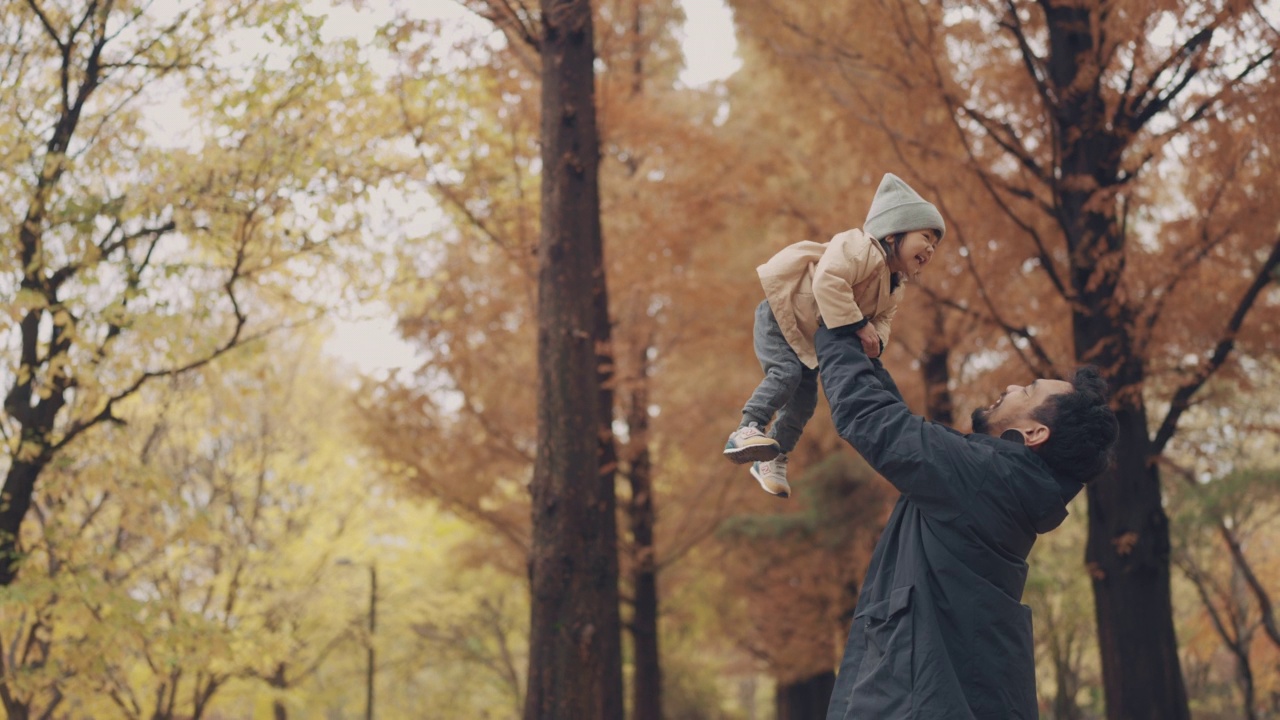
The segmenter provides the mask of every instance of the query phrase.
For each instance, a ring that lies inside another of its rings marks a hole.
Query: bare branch
[[[61,38],[42,8],[33,0],[26,0],[27,4],[37,16],[49,37],[55,42],[59,49],[65,53],[67,49],[65,43]]]
[[[1245,580],[1260,607],[1263,627],[1268,637],[1276,646],[1280,648],[1280,628],[1275,615],[1274,604],[1265,587],[1259,579],[1244,554],[1242,545],[1234,532],[1220,519],[1218,523],[1219,534],[1227,545],[1233,561]]]
[[[1177,287],[1204,258],[1231,235],[1231,227],[1226,227],[1216,234],[1210,234],[1209,228],[1216,225],[1213,221],[1214,215],[1238,171],[1241,164],[1236,164],[1222,181],[1218,183],[1205,211],[1201,223],[1201,243],[1196,247],[1185,252],[1178,266],[1162,286],[1149,293],[1157,298],[1146,316],[1142,328],[1143,332],[1138,341],[1140,350],[1149,341],[1152,331],[1162,314],[1165,305]]]
[[[1155,437],[1150,452],[1152,456],[1160,455],[1175,431],[1180,417],[1190,406],[1190,399],[1224,363],[1234,346],[1236,336],[1245,318],[1264,288],[1274,280],[1274,272],[1280,265],[1280,237],[1277,238],[1270,253],[1237,306],[1211,356],[1197,371],[1189,381],[1177,390],[1170,404],[1170,408]]]
[[[133,395],[151,380],[184,374],[208,365],[231,351],[289,327],[288,325],[277,326],[246,336],[242,334],[248,318],[240,314],[237,307],[237,321],[229,338],[207,355],[193,361],[166,369],[143,372],[130,384],[107,399],[105,406],[98,413],[72,424],[62,439],[50,447],[50,452],[58,452],[85,431],[103,422],[122,422],[114,413],[116,405]]]
[[[1120,98],[1128,98],[1133,90],[1137,69],[1147,47],[1147,43],[1134,43],[1131,47],[1133,54],[1126,73],[1124,87],[1120,94]],[[1139,37],[1145,36],[1150,27],[1152,15],[1143,16],[1141,30]],[[1124,103],[1120,102],[1117,106],[1110,119],[1114,125],[1118,119],[1118,115],[1123,109]]]
[[[1188,126],[1203,118],[1211,111],[1250,74],[1255,70],[1275,58],[1275,51],[1272,50],[1259,56],[1252,61],[1233,78],[1215,93],[1202,101],[1190,114],[1178,121],[1158,136],[1161,139],[1172,137],[1180,133]]]
[[[1033,240],[1039,255],[1040,265],[1061,297],[1070,302],[1074,302],[1074,293],[1067,288],[1048,249],[1038,229],[1021,218],[995,186],[998,182],[1003,190],[1017,194],[1019,189],[1014,188],[1004,181],[993,176],[984,170],[974,152],[970,138],[958,121],[957,112],[952,112],[950,116],[970,160],[970,164],[988,194],[997,204],[1005,215],[1029,237]],[[958,106],[953,105],[953,110],[961,110]],[[950,97],[947,102],[951,104]]]
[[[1244,553],[1242,544],[1233,530],[1228,526],[1222,517],[1215,517],[1215,524],[1220,536],[1226,544],[1234,564],[1241,574],[1260,607],[1264,630],[1273,643],[1280,648],[1280,625],[1275,617],[1274,604],[1265,587],[1257,576]],[[1198,482],[1191,471],[1161,456],[1158,460],[1164,468],[1172,470],[1194,489],[1198,489]]]
[[[96,16],[99,0],[92,0],[86,4],[85,12],[77,24],[71,29],[66,44],[62,46],[61,82],[63,101],[63,110],[78,118],[84,102],[100,80],[100,57],[107,41],[105,37],[95,38],[85,65],[85,77],[77,91],[77,98],[73,108],[70,102],[70,68],[72,64],[71,54],[75,46],[76,38],[90,19]]]
[[[1000,329],[1010,337],[1014,350],[1028,369],[1035,374],[1042,377],[1057,377],[1056,366],[1035,335],[1031,333],[1029,327],[1012,325],[994,313],[983,313],[955,300],[943,297],[929,287],[920,285],[922,291],[938,304],[958,311],[967,316]],[[1035,356],[1034,361],[1026,355],[1018,344],[1019,340],[1026,342]]]
[[[1269,15],[1264,11],[1259,2],[1255,0],[1249,4],[1251,9],[1256,15],[1259,21],[1271,31],[1272,35],[1276,36],[1276,39],[1280,39],[1280,28],[1273,24]]]
[[[1211,597],[1209,585],[1213,584],[1211,579],[1206,577],[1204,573],[1188,558],[1177,558],[1173,560],[1196,589],[1215,629],[1224,643],[1239,657],[1247,657],[1247,654],[1241,655],[1239,646],[1241,639],[1238,633],[1234,634],[1229,631],[1222,618],[1219,610]]]
[[[1197,32],[1171,54],[1151,73],[1143,87],[1133,98],[1129,98],[1125,112],[1121,115],[1130,131],[1136,131],[1142,127],[1156,114],[1164,109],[1176,98],[1199,71],[1198,67],[1193,67],[1185,73],[1178,83],[1160,83],[1169,88],[1162,94],[1155,88],[1165,73],[1171,69],[1178,68],[1190,61],[1207,49],[1214,34],[1224,19],[1224,14],[1219,14],[1206,26]],[[1155,97],[1147,100],[1153,93],[1157,93]]]
[[[1033,176],[1045,184],[1049,182],[1047,175],[1034,158],[1018,139],[1017,131],[1007,123],[994,121],[975,109],[962,104],[958,109],[981,125],[989,137],[1008,153],[1017,159],[1024,168],[1031,172]]]
[[[528,276],[533,277],[533,272],[529,267],[528,256],[521,248],[512,246],[483,218],[474,213],[462,198],[450,187],[441,181],[428,179],[427,181],[440,198],[460,213],[491,242],[505,253],[517,267],[521,268]],[[414,142],[415,148],[419,149],[416,158],[429,176],[433,166],[422,150],[427,144],[421,126],[413,121],[402,85],[397,95],[401,112],[404,130]]]
[[[536,15],[520,0],[482,0],[482,4],[486,9],[474,7],[470,8],[479,16],[492,23],[511,39],[523,43],[537,52],[541,52],[541,39],[533,24]],[[470,7],[477,3],[466,3]]]
[[[1225,10],[1210,23],[1179,48],[1155,70],[1142,90],[1128,105],[1132,109],[1123,114],[1124,124],[1134,131],[1142,127],[1155,115],[1164,110],[1184,91],[1203,68],[1196,63],[1207,50],[1213,34],[1228,17]],[[1275,50],[1271,49],[1255,58],[1211,96],[1200,103],[1194,111],[1161,135],[1172,135],[1181,131],[1185,126],[1200,119],[1210,112],[1225,95],[1241,83],[1243,79],[1275,57]],[[1190,61],[1193,65],[1176,82],[1164,84],[1164,92],[1142,104],[1146,96],[1150,94],[1162,75],[1174,66],[1179,67]]]
[[[65,699],[65,697],[60,686],[60,681],[55,681],[52,691],[52,698],[39,717],[39,720],[52,720],[55,716],[55,712],[60,706]]]
[[[91,503],[90,509],[81,520],[78,526],[77,534],[82,536],[98,515],[107,505],[108,502],[113,496],[110,491],[104,491],[95,503]]]
[[[1056,100],[1050,96],[1050,85],[1041,59],[1035,55],[1027,39],[1025,31],[1013,0],[1006,0],[1006,19],[1000,21],[998,25],[1007,29],[1012,33],[1018,45],[1024,66],[1031,77],[1043,104],[1046,109],[1056,106]]]

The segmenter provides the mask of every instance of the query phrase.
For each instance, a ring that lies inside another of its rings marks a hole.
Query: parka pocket
[[[967,677],[961,676],[971,690],[970,703],[975,716],[1017,720],[1033,720],[1038,717],[1031,608],[1005,595],[993,593],[976,606],[974,632],[968,644],[976,661],[965,668]]]
[[[865,637],[865,650],[854,681],[845,718],[856,720],[907,716],[912,708],[911,698],[914,685],[914,637],[911,607],[911,586],[893,589],[886,599],[871,604],[855,615],[854,624],[860,624]]]

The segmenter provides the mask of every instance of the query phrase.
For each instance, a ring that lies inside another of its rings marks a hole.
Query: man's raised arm
[[[980,466],[989,462],[993,453],[989,446],[972,442],[955,431],[912,414],[898,393],[887,390],[877,375],[876,368],[851,333],[820,327],[815,339],[823,388],[831,408],[833,422],[839,434],[862,455],[871,466],[904,494],[919,502],[923,509],[953,516],[962,509],[971,489],[964,486],[965,480],[986,477]]]

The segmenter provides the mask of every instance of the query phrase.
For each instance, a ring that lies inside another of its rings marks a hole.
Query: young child
[[[786,478],[787,454],[793,450],[816,407],[818,374],[814,337],[820,322],[833,329],[852,325],[868,357],[879,358],[889,338],[890,326],[902,296],[904,279],[915,279],[930,260],[946,229],[939,211],[894,174],[884,175],[862,228],[839,233],[826,243],[804,241],[786,247],[757,269],[766,298],[756,309],[753,334],[755,351],[766,376],[744,406],[741,424],[728,438],[723,454],[736,464],[752,463],[750,472],[767,492],[788,498],[791,490]],[[762,429],[774,420],[766,435]]]

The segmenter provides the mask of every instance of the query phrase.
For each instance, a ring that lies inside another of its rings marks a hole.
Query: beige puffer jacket
[[[878,242],[858,229],[851,229],[836,235],[827,243],[804,241],[786,247],[757,269],[767,299],[785,338],[805,365],[810,368],[817,368],[816,352],[813,339],[821,317],[827,327],[834,328],[852,324],[868,317],[884,345],[888,344],[891,323],[903,293],[903,284],[890,293],[890,275],[884,250]]]

